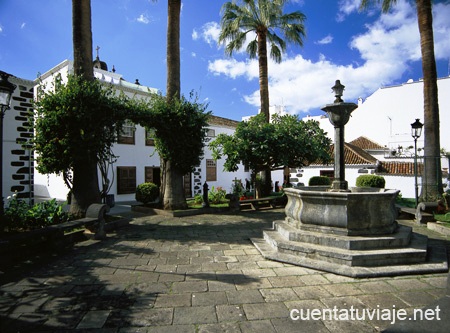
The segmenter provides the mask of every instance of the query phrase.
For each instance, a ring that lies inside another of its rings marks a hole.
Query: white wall
[[[33,136],[29,129],[28,118],[33,113],[33,81],[25,80],[11,76],[8,80],[16,86],[11,99],[10,109],[6,110],[3,121],[3,156],[2,160],[3,172],[2,178],[3,182],[2,191],[6,204],[7,198],[16,192],[19,198],[31,201],[33,196],[32,178],[33,172],[33,157],[32,152],[22,146],[22,141],[26,142]]]
[[[117,194],[117,167],[122,167],[131,166],[136,167],[136,186],[145,182],[145,167],[160,167],[160,158],[153,146],[147,146],[145,143],[145,128],[135,125],[135,144],[122,144],[116,143],[113,147],[113,152],[118,157],[108,174],[110,180],[114,180],[108,194],[114,194],[116,202],[135,200],[135,194]],[[56,198],[59,200],[66,200],[69,189],[65,185],[61,176],[55,175],[43,175],[35,170],[35,185],[36,193],[40,200],[44,197]],[[150,98],[150,92],[156,92],[155,89],[139,85],[121,80],[122,75],[98,69],[94,69],[96,77],[103,81],[117,84],[118,88],[130,97],[137,98]],[[241,179],[244,184],[245,178],[250,178],[250,173],[245,171],[242,165],[237,172],[227,172],[223,171],[224,159],[217,161],[217,181],[212,182],[208,182],[209,188],[222,186],[227,192],[231,191],[232,182],[235,178]],[[64,81],[68,73],[72,71],[73,62],[66,60],[41,76],[41,80],[46,85],[47,89],[51,89],[54,78],[56,74],[60,73]],[[206,145],[204,157],[200,164],[196,170],[200,169],[199,176],[192,174],[192,193],[196,194],[194,179],[198,179],[202,186],[206,178],[206,159],[212,159],[212,154]],[[213,125],[208,127],[214,129],[216,135],[221,133],[230,134],[234,133],[234,128],[229,126]],[[38,90],[36,85],[35,92]],[[99,173],[99,182],[101,181]]]

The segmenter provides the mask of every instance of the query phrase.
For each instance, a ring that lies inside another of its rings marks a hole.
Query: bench
[[[277,201],[280,199],[277,197],[264,197],[266,198],[248,199],[240,200],[239,203],[240,209],[242,209],[242,207],[247,207],[253,210],[257,210],[260,208],[265,208],[263,207],[270,208],[276,208],[277,204]]]
[[[415,218],[413,219],[419,224],[434,221],[434,215],[433,213],[437,210],[438,204],[434,202],[423,202],[418,204],[417,208],[415,208],[401,207],[401,213]]]
[[[434,215],[433,213],[437,211],[438,206],[438,202],[422,202],[418,204],[416,211],[415,218],[417,223],[419,224],[434,221]]]

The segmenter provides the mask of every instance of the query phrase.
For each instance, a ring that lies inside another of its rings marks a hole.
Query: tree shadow
[[[159,308],[155,308],[156,301],[161,294],[170,294],[174,284],[189,281],[214,281],[228,285],[244,285],[261,282],[260,278],[250,277],[242,273],[210,270],[200,271],[172,271],[164,269],[164,259],[160,265],[151,262],[154,258],[156,263],[161,253],[169,256],[176,252],[180,254],[196,248],[200,251],[210,251],[212,255],[220,253],[221,249],[231,249],[230,245],[241,244],[250,244],[249,237],[261,237],[263,228],[269,227],[274,219],[279,219],[281,215],[273,213],[263,214],[241,213],[239,222],[215,224],[215,215],[203,217],[200,221],[193,217],[185,220],[187,225],[164,225],[164,223],[150,223],[131,224],[118,230],[104,241],[88,241],[77,244],[72,248],[56,253],[52,251],[31,257],[7,269],[0,277],[0,332],[36,331],[58,331],[81,328],[86,314],[91,311],[106,313],[105,322],[97,324],[107,327],[147,326],[153,323],[149,321],[142,321],[141,312],[151,310],[158,314]]]

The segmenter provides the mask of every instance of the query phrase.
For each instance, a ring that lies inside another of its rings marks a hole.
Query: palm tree
[[[227,2],[222,6],[221,31],[219,38],[219,43],[226,43],[225,53],[230,56],[234,53],[233,52],[241,49],[245,43],[247,35],[256,34],[256,38],[249,43],[246,50],[251,59],[258,58],[259,68],[259,79],[261,112],[266,116],[266,122],[270,122],[269,103],[268,70],[268,53],[267,46],[269,43],[270,51],[270,56],[275,62],[280,63],[282,58],[282,54],[286,49],[287,42],[303,46],[303,40],[306,35],[304,24],[306,18],[304,14],[299,11],[285,14],[283,11],[286,0],[241,0],[237,1]],[[261,194],[264,196],[270,194],[271,182],[270,168],[267,167],[265,171],[261,174],[263,187]]]
[[[167,72],[166,97],[169,103],[171,100],[180,98],[181,91],[180,76],[180,22],[181,0],[168,0],[167,52]],[[162,175],[162,184],[161,193],[164,209],[168,209],[172,210],[179,209],[183,209],[187,207],[185,196],[183,181],[183,174],[173,167],[171,162],[167,160],[161,159]]]
[[[422,177],[422,184],[421,201],[435,201],[442,195],[442,176],[440,154],[439,108],[438,101],[437,73],[434,49],[434,42],[432,20],[432,0],[415,0],[417,9],[418,25],[419,29],[422,60],[424,103],[424,174]],[[382,2],[382,11],[385,13],[389,11],[391,7],[397,3],[397,0],[361,0],[360,9],[364,9],[375,2],[379,3]]]
[[[72,19],[73,39],[74,69],[75,75],[83,77],[88,80],[93,79],[92,39],[91,20],[91,4],[90,0],[72,0]]]
[[[74,75],[82,77],[87,80],[93,80],[92,38],[91,21],[91,5],[90,0],[72,0],[72,15],[73,37],[74,67]],[[83,158],[79,158],[73,166],[73,173],[72,196],[70,212],[76,216],[83,216],[85,212],[90,204],[100,202],[100,194],[98,186],[98,177],[96,156],[91,156],[88,151],[89,147],[86,147],[86,154]]]

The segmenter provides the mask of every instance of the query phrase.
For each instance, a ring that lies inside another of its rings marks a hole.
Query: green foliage
[[[66,184],[70,185],[68,178],[69,172],[75,163],[90,160],[98,161],[108,157],[111,153],[111,148],[116,139],[129,110],[125,95],[116,96],[111,86],[106,86],[97,80],[89,81],[69,74],[67,84],[62,84],[61,79],[57,77],[53,90],[44,91],[46,87],[40,90],[35,105],[36,112],[35,123],[36,134],[33,142],[37,157],[37,168],[39,172],[46,174],[53,173],[65,175]]]
[[[143,183],[138,185],[136,189],[136,193],[135,196],[136,200],[145,204],[155,201],[158,198],[159,194],[159,189],[157,185],[153,183],[149,182],[145,183]]]
[[[241,163],[257,173],[267,167],[273,169],[284,166],[301,167],[318,160],[324,163],[331,161],[329,155],[331,140],[326,135],[317,122],[311,121],[303,122],[293,115],[274,116],[272,123],[266,123],[264,114],[258,114],[246,122],[239,123],[233,135],[219,134],[216,139],[209,144],[214,159],[219,159],[223,156],[227,156],[223,167],[227,171],[236,171]]]
[[[200,194],[196,194],[193,199],[194,203],[194,204],[198,205],[203,203],[203,196]]]
[[[231,187],[231,193],[236,196],[239,197],[240,197],[243,195],[244,191],[243,185],[242,185],[241,181],[233,181]],[[259,175],[256,176],[259,177]]]
[[[314,176],[309,179],[308,185],[311,186],[327,185],[331,185],[331,180],[329,177],[323,176]]]
[[[209,203],[213,204],[217,204],[221,203],[225,201],[226,191],[220,187],[215,188],[213,185],[211,189],[208,193],[208,199]]]
[[[385,180],[382,176],[372,175],[361,175],[357,177],[356,182],[356,186],[359,187],[365,187],[384,188],[385,186]]]
[[[5,210],[5,224],[9,230],[26,229],[34,229],[65,222],[69,220],[70,218],[69,214],[63,210],[63,206],[57,203],[55,199],[43,202],[30,206],[24,201],[19,199],[14,195],[8,198],[8,204]]]
[[[164,96],[155,94],[148,103],[140,106],[144,112],[139,112],[133,117],[134,121],[146,127],[155,129],[155,145],[159,154],[163,159],[172,163],[172,167],[176,169],[183,174],[192,172],[194,167],[200,164],[202,158],[208,123],[207,122],[210,112],[205,112],[207,108],[207,104],[201,104],[197,102],[197,97],[192,101],[187,100],[184,96],[180,99],[172,98],[169,102]],[[193,95],[191,92],[191,100]]]
[[[271,58],[277,62],[281,62],[281,56],[286,50],[286,42],[290,42],[297,45],[302,46],[306,32],[304,24],[306,16],[299,11],[288,13],[283,13],[284,6],[286,1],[261,0],[257,1],[252,1],[245,0],[241,1],[231,1],[227,2],[222,6],[221,31],[219,38],[219,43],[227,42],[225,50],[226,54],[231,56],[233,52],[241,49],[245,44],[247,33],[253,39],[249,42],[246,50],[251,58],[256,58],[258,54],[258,41],[261,37],[253,38],[254,34],[264,34],[267,39],[269,46]]]

